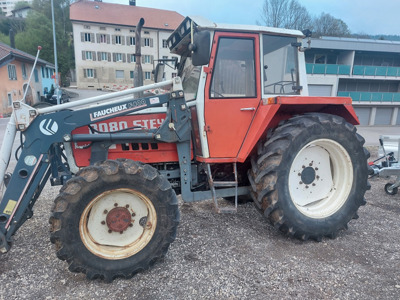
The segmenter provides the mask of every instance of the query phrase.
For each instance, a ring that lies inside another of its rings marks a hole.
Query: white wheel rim
[[[353,182],[353,166],[348,152],[338,143],[329,139],[319,139],[309,143],[301,149],[295,158],[291,166],[289,176],[289,190],[292,201],[298,210],[303,214],[311,218],[319,219],[331,216],[343,206],[349,196]]]
[[[100,257],[114,260],[127,258],[141,251],[149,242],[153,237],[157,224],[156,211],[151,201],[141,193],[135,190],[122,188],[105,192],[94,198],[87,206],[81,216],[80,221],[79,228],[81,239],[89,251]],[[120,222],[125,227],[120,230],[115,230]]]

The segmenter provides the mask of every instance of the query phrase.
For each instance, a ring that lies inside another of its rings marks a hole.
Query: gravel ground
[[[69,272],[66,263],[57,259],[53,246],[50,242],[48,219],[53,200],[59,191],[56,187],[46,187],[35,207],[34,217],[26,222],[16,235],[14,245],[10,252],[0,257],[0,299],[97,299],[101,298],[118,299],[279,299],[400,299],[400,195],[390,196],[385,194],[383,187],[388,180],[383,178],[375,178],[371,180],[372,189],[366,193],[367,204],[359,210],[360,219],[350,222],[349,229],[340,233],[336,240],[326,239],[319,243],[312,241],[303,242],[283,236],[267,223],[250,202],[240,206],[236,215],[219,215],[214,212],[210,201],[192,204],[181,204],[181,223],[176,241],[172,244],[166,258],[151,269],[137,275],[130,280],[117,279],[110,284],[99,281],[88,281],[84,275]]]

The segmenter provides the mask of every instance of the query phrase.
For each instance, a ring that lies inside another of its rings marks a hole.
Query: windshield
[[[296,88],[298,85],[298,70],[297,49],[291,44],[297,41],[296,38],[279,36],[274,36],[263,34],[263,57],[264,79],[264,94],[298,94],[300,90]]]
[[[182,79],[182,83],[185,95],[185,100],[187,101],[196,100],[201,70],[201,66],[193,66],[191,57],[183,57],[181,63],[181,67],[179,71],[179,75]]]

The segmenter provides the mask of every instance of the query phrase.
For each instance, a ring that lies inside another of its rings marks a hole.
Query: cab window
[[[214,65],[210,91],[210,98],[249,98],[256,97],[255,50],[254,39],[248,38],[235,38],[221,37],[219,42]]]
[[[298,94],[300,90],[296,88],[298,85],[298,72],[297,49],[291,44],[297,42],[296,38],[280,36],[274,36],[263,34],[263,57],[264,79],[264,94]]]

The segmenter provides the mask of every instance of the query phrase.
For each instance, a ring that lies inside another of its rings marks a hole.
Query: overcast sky
[[[329,13],[335,17],[343,20],[349,27],[352,33],[383,34],[393,34],[400,35],[400,0],[299,0],[300,4],[306,7],[311,14],[316,16],[324,12]],[[140,6],[172,10],[176,11],[184,16],[193,15],[199,15],[207,18],[214,22],[238,24],[255,24],[260,17],[264,0],[176,0],[136,0],[136,5]],[[129,0],[102,0],[105,2],[128,4]]]

